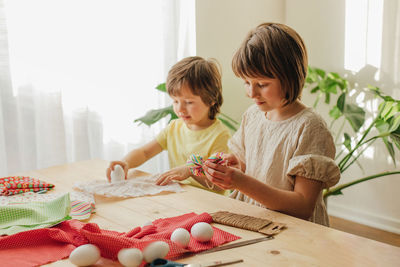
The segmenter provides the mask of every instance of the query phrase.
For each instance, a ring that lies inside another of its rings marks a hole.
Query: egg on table
[[[143,251],[143,256],[146,262],[151,262],[154,260],[158,258],[163,258],[168,254],[169,250],[169,246],[166,242],[162,241],[155,241],[148,245]]]
[[[143,256],[141,251],[139,249],[133,248],[123,248],[125,249],[121,249],[118,253],[118,259],[121,264],[126,267],[137,267],[141,264],[143,260]]]
[[[191,234],[195,240],[202,242],[206,242],[211,240],[213,236],[213,229],[210,224],[204,222],[201,222],[194,224],[191,229]]]
[[[178,244],[183,247],[186,247],[188,244],[190,240],[190,234],[186,229],[182,228],[176,228],[171,235],[170,240]]]
[[[90,244],[86,244],[78,247],[74,249],[71,253],[69,257],[69,260],[74,264],[78,266],[89,266],[95,264],[99,259],[101,255],[100,256],[100,251],[98,247],[94,245]]]
[[[114,168],[115,169],[111,171],[111,183],[120,182],[118,181],[123,181],[125,178],[125,174],[124,170],[121,165],[115,165]]]

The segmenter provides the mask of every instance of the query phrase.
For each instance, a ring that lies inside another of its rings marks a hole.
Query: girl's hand
[[[125,181],[127,178],[127,174],[129,167],[126,161],[114,161],[110,162],[109,166],[106,170],[106,175],[108,182],[111,182],[111,171],[113,171],[115,165],[119,165],[124,169],[125,177]]]
[[[181,166],[172,169],[162,174],[161,174],[160,178],[156,181],[156,185],[162,185],[160,186],[166,185],[172,181],[181,181],[186,179],[191,175],[190,170],[191,169],[187,166]]]
[[[239,168],[233,166],[237,166],[237,164],[227,164],[231,166],[225,166],[209,162],[206,162],[203,166],[204,171],[206,176],[211,182],[224,189],[234,189],[238,188],[240,180],[241,182],[245,175]]]
[[[235,168],[240,169],[240,162],[238,158],[233,154],[224,154],[223,157],[223,159],[227,160],[227,166],[230,166]]]

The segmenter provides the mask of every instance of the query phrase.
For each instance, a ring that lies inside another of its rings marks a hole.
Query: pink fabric
[[[214,234],[212,239],[208,242],[202,243],[191,238],[188,247],[185,249],[174,243],[169,239],[173,231],[177,228],[184,228],[188,230],[197,222],[206,222],[211,223],[213,218],[207,213],[203,213],[199,215],[193,213],[189,213],[180,216],[155,220],[152,225],[142,227],[137,227],[126,233],[100,229],[98,225],[93,223],[85,223],[75,220],[65,221],[54,227],[45,229],[40,229],[23,232],[9,236],[0,237],[0,267],[11,265],[23,267],[28,266],[36,266],[56,261],[68,257],[72,250],[81,245],[89,243],[93,244],[99,247],[102,257],[117,260],[117,254],[119,250],[123,248],[134,247],[141,250],[153,241],[164,241],[169,244],[170,250],[166,258],[174,258],[188,252],[197,252],[209,249],[240,238],[239,237],[214,227]]]

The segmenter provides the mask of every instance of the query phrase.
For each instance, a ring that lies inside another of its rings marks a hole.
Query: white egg
[[[95,264],[99,259],[100,257],[100,251],[98,247],[94,245],[90,244],[86,244],[78,247],[74,249],[71,253],[69,257],[69,260],[74,264],[78,266],[87,266]]]
[[[133,248],[124,248],[126,249],[121,249],[118,253],[118,259],[121,264],[126,267],[138,267],[141,263],[143,261],[143,257],[142,253],[139,249]]]
[[[143,252],[143,255],[146,262],[151,262],[156,259],[159,258],[163,258],[168,254],[169,250],[169,246],[166,242],[160,241],[155,241],[146,247]]]
[[[186,229],[182,228],[176,228],[171,235],[170,240],[178,244],[183,247],[186,247],[188,244],[190,240],[190,234]]]
[[[200,222],[195,224],[194,224],[191,229],[191,234],[193,237],[195,239],[201,242],[205,242],[210,241],[213,235],[213,229],[210,224],[204,222]]]
[[[125,178],[125,174],[124,170],[121,165],[115,165],[113,171],[111,171],[111,183],[120,182],[118,181],[123,181]]]

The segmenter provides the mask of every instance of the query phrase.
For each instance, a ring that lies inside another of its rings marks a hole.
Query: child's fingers
[[[213,169],[223,173],[227,170],[227,167],[223,165],[210,162],[206,162],[205,165],[208,169]]]
[[[109,183],[110,181],[111,183],[111,175],[110,177],[111,173],[111,168],[107,168],[106,173],[106,177]]]

